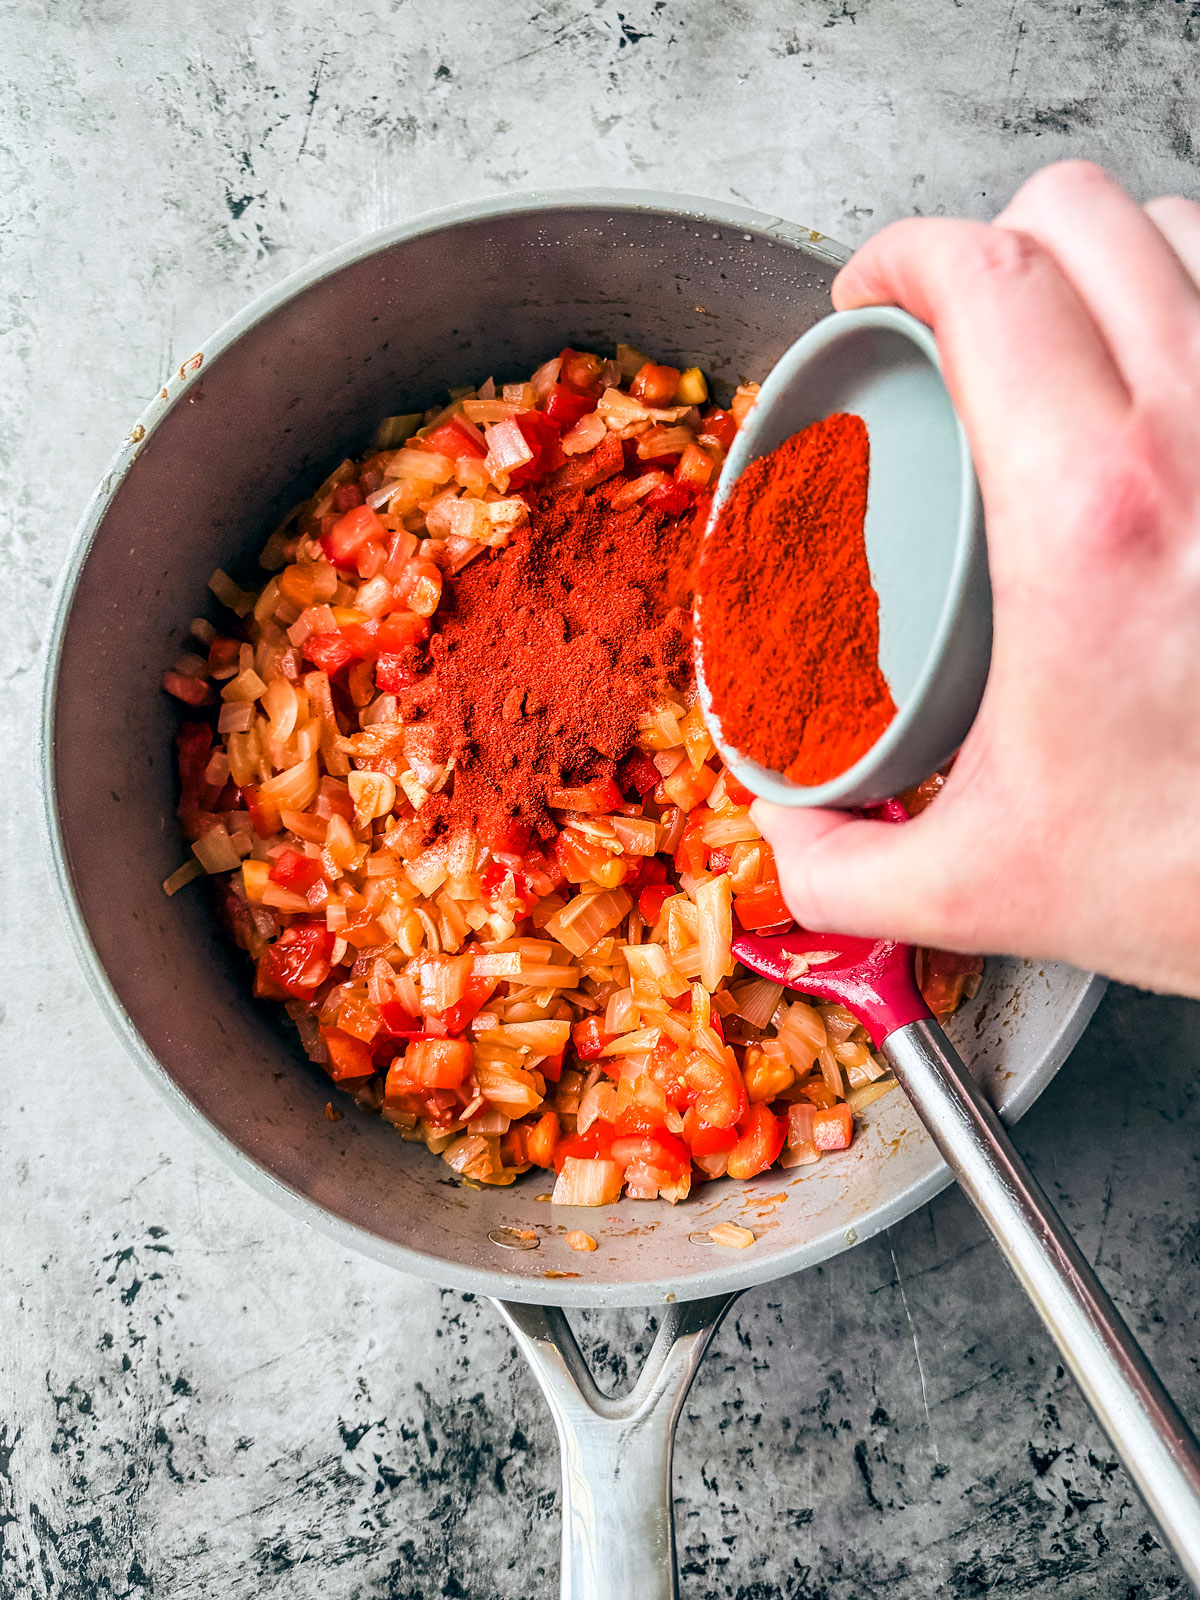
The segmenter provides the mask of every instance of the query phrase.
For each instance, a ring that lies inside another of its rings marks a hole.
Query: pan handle
[[[563,1495],[561,1598],[569,1600],[677,1600],[671,1469],[675,1427],[685,1398],[709,1340],[735,1296],[728,1295],[668,1306],[636,1386],[623,1398],[614,1401],[600,1392],[560,1308],[494,1300],[534,1372],[552,1413],[560,1442]]]
[[[1045,1194],[1017,1152],[991,1106],[938,1024],[919,1020],[889,1034],[883,1047],[898,1079],[969,1200],[979,1212],[1062,1353],[1090,1405],[1193,1584],[1200,1588],[1200,1449],[1189,1428]]]

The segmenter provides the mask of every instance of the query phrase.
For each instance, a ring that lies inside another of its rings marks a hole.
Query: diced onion
[[[736,1003],[736,1012],[754,1027],[766,1029],[775,1013],[783,993],[783,986],[764,978],[754,978],[743,984],[735,986],[730,992]]]
[[[219,601],[238,616],[243,617],[248,616],[253,610],[256,596],[244,590],[234,583],[223,570],[217,569],[210,578],[208,586]]]
[[[633,903],[627,892],[619,888],[590,896],[578,895],[558,911],[546,925],[546,932],[576,955],[582,955],[619,924],[632,908]]]
[[[198,859],[193,858],[185,862],[164,880],[163,885],[164,892],[169,896],[174,895],[177,891],[196,878],[204,875],[205,870]]]
[[[713,1242],[724,1247],[740,1249],[747,1248],[755,1242],[756,1236],[751,1230],[735,1223],[726,1221],[717,1224],[709,1229],[709,1235]]]
[[[207,874],[214,874],[234,870],[241,866],[241,858],[233,845],[223,824],[219,824],[202,835],[192,846],[193,855]]]
[[[552,1195],[552,1203],[558,1205],[595,1207],[614,1203],[619,1199],[623,1182],[623,1170],[616,1161],[567,1157],[558,1176]]]
[[[295,766],[267,780],[261,787],[261,795],[278,809],[306,810],[316,797],[320,784],[320,774],[316,756],[312,755]]]
[[[484,429],[484,435],[488,449],[490,463],[499,471],[509,473],[533,460],[533,451],[516,421],[511,417]]]
[[[592,412],[580,418],[562,437],[561,446],[564,454],[568,456],[585,454],[596,448],[606,436],[608,430],[604,418],[597,412]]]
[[[732,894],[728,876],[722,873],[703,882],[696,888],[695,899],[697,908],[701,982],[710,992],[716,989],[722,978],[733,971],[732,944]]]

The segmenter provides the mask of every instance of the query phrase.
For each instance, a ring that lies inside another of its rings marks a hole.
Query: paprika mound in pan
[[[843,412],[814,423],[750,464],[738,479],[706,539],[700,556],[696,610],[703,645],[705,680],[726,746],[799,784],[815,787],[844,773],[872,747],[897,712],[879,665],[878,599],[871,583],[864,538],[870,446],[864,421]]]

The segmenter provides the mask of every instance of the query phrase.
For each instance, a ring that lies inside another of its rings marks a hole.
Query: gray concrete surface
[[[1138,191],[1198,191],[1197,6],[1129,0],[760,0],[759,4],[592,0],[314,3],[0,0],[0,529],[5,547],[3,893],[3,1061],[0,1100],[0,1596],[310,1598],[547,1596],[556,1590],[557,1464],[552,1434],[530,1381],[489,1308],[344,1255],[243,1188],[179,1129],[111,1039],[58,928],[38,851],[31,749],[46,603],[85,496],[144,400],[210,330],[254,293],[355,234],[452,200],[552,184],[639,184],[749,201],[852,242],[910,211],[990,214],[1030,168],[1064,154],[1099,156]],[[684,1600],[1005,1594],[1150,1598],[1180,1583],[1044,1336],[959,1197],[953,1194],[823,1269],[745,1296],[704,1364],[680,1432],[676,1481]],[[1020,1131],[1020,1141],[1187,1411],[1200,1416],[1197,1350],[1200,1011],[1120,991]],[[585,1329],[602,1367],[618,1377],[644,1343],[638,1318],[608,1316]]]

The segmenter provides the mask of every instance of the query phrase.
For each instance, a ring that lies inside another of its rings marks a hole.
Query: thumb
[[[972,947],[972,895],[964,891],[964,877],[957,871],[935,819],[928,812],[906,824],[863,820],[841,811],[785,808],[756,798],[751,807],[751,817],[774,851],[783,898],[801,926],[817,931],[896,939],[904,942],[963,950]]]

